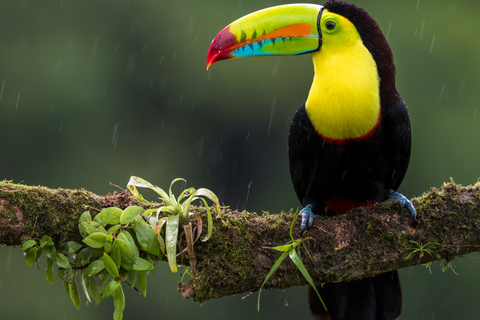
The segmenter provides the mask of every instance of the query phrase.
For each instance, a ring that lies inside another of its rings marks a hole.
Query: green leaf
[[[44,250],[44,248],[39,248],[37,252],[36,251],[35,262],[37,262],[37,268],[40,272],[39,264],[39,260]]]
[[[25,242],[22,247],[22,250],[25,251],[30,248],[36,245],[36,241],[34,240],[29,240]]]
[[[137,245],[131,233],[127,231],[123,231],[117,238],[122,240],[128,243],[133,251],[135,257],[138,257],[139,255],[139,251],[137,247]]]
[[[160,254],[160,250],[157,238],[152,228],[141,218],[139,218],[133,228],[135,232],[138,242],[141,248],[147,252],[157,256]],[[178,224],[177,227],[178,229]]]
[[[107,234],[105,233],[97,232],[91,234],[82,240],[83,242],[93,248],[102,248],[107,240]]]
[[[40,247],[42,248],[46,246],[51,246],[49,245],[53,246],[54,244],[52,240],[48,235],[44,235],[44,237],[43,235],[40,241]]]
[[[148,271],[142,271],[137,273],[137,281],[140,289],[144,297],[146,297],[147,289],[147,279],[146,279]]]
[[[293,245],[292,243],[285,245],[273,247],[266,247],[264,248],[276,250],[281,252],[285,252],[289,251],[293,249]]]
[[[79,309],[80,305],[80,298],[76,283],[74,279],[70,284],[69,282],[69,293],[72,301],[77,309]]]
[[[103,225],[102,225],[96,221],[90,221],[86,222],[83,222],[81,223],[84,228],[84,229],[88,235],[98,232],[100,232],[106,234],[107,234],[107,232]]]
[[[110,254],[111,257],[117,267],[120,267],[121,263],[121,254],[120,249],[118,243],[113,245],[112,250]]]
[[[113,315],[113,319],[116,320],[122,320],[123,318],[123,312],[122,312],[115,310]]]
[[[128,206],[121,214],[120,219],[120,223],[123,225],[127,224],[134,220],[140,213],[143,209],[142,207],[136,206]]]
[[[268,280],[273,274],[277,269],[284,259],[287,257],[288,253],[289,252],[284,252],[280,257],[275,263],[270,270],[260,288],[258,294],[257,309],[259,312],[260,308],[260,297],[263,287]]]
[[[63,281],[62,280],[63,286],[67,294],[69,294],[69,283],[65,281]]]
[[[177,273],[176,254],[176,250],[178,234],[179,223],[179,219],[180,215],[174,215],[167,217],[166,230],[166,241],[167,257],[170,269],[173,273]]]
[[[81,270],[80,273],[80,277],[81,281],[80,282],[81,286],[86,298],[87,298],[87,301],[91,303],[91,301],[89,293],[87,288],[87,284],[85,276],[83,270]]]
[[[123,290],[121,285],[119,285],[115,290],[113,293],[114,305],[115,310],[114,315],[114,320],[121,320],[123,316],[123,312],[125,308],[125,298]]]
[[[145,216],[149,216],[148,215],[153,213],[157,211],[157,209],[148,209],[144,211],[141,215],[145,217]]]
[[[127,185],[127,187],[132,193],[134,197],[138,197],[140,196],[138,192],[135,187],[149,188],[159,194],[163,201],[170,201],[169,197],[166,192],[162,189],[158,187],[153,185],[149,182],[141,178],[135,176],[131,176],[129,181]]]
[[[323,306],[326,311],[327,309],[324,302],[319,293],[312,279],[301,260],[297,253],[295,249],[293,249],[289,254],[291,259],[300,271],[304,277],[311,286],[315,291]]]
[[[114,225],[107,230],[108,234],[112,235],[116,233],[122,226],[120,224],[116,224]]]
[[[96,305],[108,297],[107,292],[109,285],[112,281],[116,282],[111,274],[107,272],[106,274],[108,274],[101,280],[100,289],[100,293],[97,299],[96,300]]]
[[[56,256],[56,262],[57,264],[60,268],[69,269],[71,268],[71,266],[68,259],[65,255],[61,253],[57,253]]]
[[[133,265],[133,269],[131,270],[138,271],[146,271],[154,269],[154,267],[151,263],[144,259],[137,257],[136,257]]]
[[[53,245],[49,245],[49,246],[44,247],[44,252],[47,257],[53,260],[55,260],[57,259],[56,254],[56,250],[54,246]]]
[[[195,188],[191,187],[186,189],[185,189],[178,198],[178,202],[180,202],[186,197],[190,197],[196,192]]]
[[[207,235],[203,238],[200,240],[203,242],[207,241],[210,238],[213,231],[213,220],[211,212],[209,207],[205,199],[201,198],[197,198],[201,200],[202,200],[205,206],[207,213]]]
[[[87,268],[86,267],[85,275],[86,277],[90,277],[95,275],[104,270],[104,262],[101,260],[96,260],[92,262],[91,262]]]
[[[90,297],[91,297],[96,300],[98,299],[98,289],[96,281],[94,277],[87,277],[85,273],[85,286]]]
[[[71,283],[74,277],[74,274],[73,269],[58,268],[58,275],[60,279],[66,282]]]
[[[52,285],[54,281],[54,261],[51,259],[47,258],[47,266],[45,271],[46,275],[46,278]]]
[[[103,259],[105,268],[111,275],[115,277],[119,277],[119,273],[118,268],[112,258],[105,253],[104,252]]]
[[[104,244],[104,252],[109,253],[111,252],[112,246],[112,242],[108,241],[107,240]]]
[[[75,263],[75,267],[79,268],[84,266],[88,263],[89,263],[94,249],[90,247],[86,247],[82,249],[76,254]]]
[[[116,238],[114,242],[114,246],[119,248],[121,256],[121,262],[122,266],[125,265],[123,264],[130,265],[130,267],[125,269],[130,270],[133,266],[134,260],[135,258],[134,253],[130,245],[125,241],[119,238]]]
[[[79,220],[80,224],[82,222],[84,222],[92,221],[91,215],[89,211],[85,211],[80,217]]]
[[[32,247],[26,254],[26,258],[27,266],[31,266],[36,260],[36,254],[39,248],[37,247]]]
[[[120,208],[112,207],[111,207],[103,209],[99,214],[97,214],[93,220],[97,222],[101,225],[104,226],[108,224],[108,225],[112,225],[117,224],[120,222],[120,218],[122,211]]]
[[[131,288],[134,288],[135,287],[135,283],[137,279],[137,273],[138,275],[137,271],[132,270],[128,272],[128,276]]]
[[[78,243],[74,241],[68,241],[67,244],[67,253],[70,254],[74,253],[81,249],[83,246],[83,245]]]
[[[116,289],[120,286],[121,287],[120,283],[117,281],[111,281],[108,285],[106,290],[105,293],[105,294],[107,297],[113,294]]]
[[[85,211],[81,216],[79,220],[79,231],[83,239],[84,238],[88,236],[88,234],[82,224],[84,222],[92,221],[92,219],[90,213],[87,211]]]

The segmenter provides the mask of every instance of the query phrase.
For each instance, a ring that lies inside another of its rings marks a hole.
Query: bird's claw
[[[303,234],[307,229],[311,227],[314,219],[317,215],[312,212],[312,206],[313,205],[309,204],[303,208],[300,212],[299,214],[302,215],[301,230],[301,234]]]
[[[391,196],[393,196],[394,199],[399,202],[399,203],[402,208],[405,206],[411,214],[415,225],[417,224],[417,216],[416,211],[411,201],[404,196],[404,195],[393,190],[389,189],[388,191]]]

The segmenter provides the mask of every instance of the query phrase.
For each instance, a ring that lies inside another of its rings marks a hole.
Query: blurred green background
[[[0,179],[50,187],[83,188],[102,194],[115,191],[109,182],[125,187],[130,175],[137,175],[165,188],[174,177],[186,177],[189,186],[211,188],[226,205],[240,209],[277,212],[299,206],[289,179],[286,147],[289,124],[296,109],[307,96],[313,73],[310,56],[241,59],[216,64],[206,71],[206,55],[210,42],[221,29],[234,20],[252,11],[290,1],[227,0],[71,1],[4,0],[0,4]],[[468,0],[357,0],[356,4],[366,9],[377,21],[386,35],[395,54],[398,89],[407,103],[412,121],[413,147],[410,167],[400,191],[411,198],[451,178],[465,185],[475,183],[480,175],[480,110],[480,44],[478,40],[480,2]],[[243,300],[241,295],[207,302],[201,305],[180,298],[175,289],[181,275],[162,276],[158,272],[150,277],[147,299],[128,289],[125,319],[149,318],[160,319],[244,319],[309,318],[305,288],[264,292],[261,312],[255,311],[256,293]],[[58,279],[52,287],[34,267],[27,268],[19,248],[1,248],[0,253],[0,315],[2,319],[111,319],[113,311],[111,299],[96,307],[91,304],[76,311]],[[480,284],[478,255],[455,259],[457,275],[450,271],[442,273],[439,263],[432,266],[432,275],[423,266],[401,269],[404,299],[403,319],[478,319]]]

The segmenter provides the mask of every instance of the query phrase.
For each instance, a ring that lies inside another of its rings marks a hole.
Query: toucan
[[[295,55],[310,53],[313,59],[314,77],[307,99],[300,105],[293,118],[289,132],[288,149],[291,179],[298,198],[302,206],[302,231],[312,226],[313,218],[317,215],[333,216],[346,213],[357,207],[369,207],[392,196],[410,211],[415,222],[416,212],[411,202],[397,191],[406,173],[411,153],[411,128],[407,107],[395,87],[395,68],[392,52],[379,26],[365,10],[341,0],[329,0],[323,6],[312,4],[291,4],[272,7],[249,14],[235,21],[223,29],[213,40],[207,55],[207,68],[217,61],[250,56]],[[309,305],[314,319],[343,319],[387,320],[400,318],[402,306],[402,295],[397,270],[372,277],[344,283],[332,283],[317,287],[326,305],[325,309],[313,290],[309,290]]]

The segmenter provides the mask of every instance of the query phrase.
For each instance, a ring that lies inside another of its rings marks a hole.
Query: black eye
[[[331,31],[335,29],[337,25],[335,21],[330,20],[325,23],[325,25],[326,29]]]

